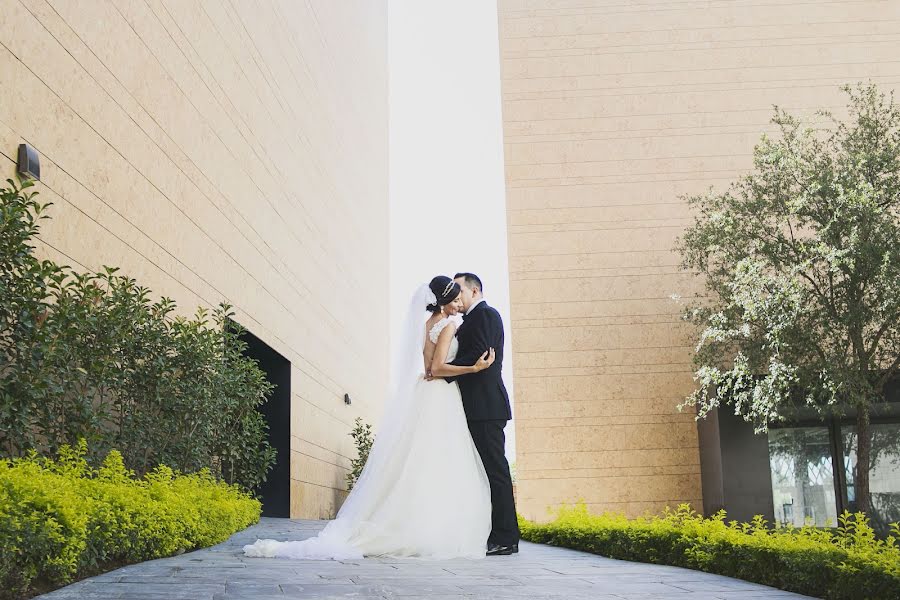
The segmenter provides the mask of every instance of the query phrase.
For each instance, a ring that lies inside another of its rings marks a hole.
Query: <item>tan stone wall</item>
[[[238,320],[292,362],[292,516],[312,518],[331,516],[343,497],[350,457],[356,453],[348,434],[356,415],[373,422],[386,380],[386,358],[372,347],[386,342],[387,307],[359,304],[360,291],[383,286],[388,273],[386,1],[261,2],[0,0],[0,169],[4,179],[13,175],[17,144],[27,140],[41,153],[41,200],[54,202],[42,233],[42,253],[88,269],[115,264],[158,294],[173,297],[185,313],[226,300],[236,306]],[[344,392],[354,399],[351,408],[343,405]]]
[[[813,108],[839,108],[845,104],[838,85],[868,79],[890,88],[900,82],[900,3],[887,1],[785,2],[734,1],[500,0],[499,9],[515,380],[519,510],[529,517],[545,519],[547,506],[584,499],[592,511],[621,510],[633,515],[686,501],[702,508],[696,425],[691,414],[679,414],[674,407],[692,390],[689,332],[677,319],[679,308],[669,297],[674,293],[687,296],[699,291],[698,280],[679,272],[672,242],[690,221],[686,205],[677,197],[725,184],[750,167],[752,146],[769,126],[773,103],[805,115]]]

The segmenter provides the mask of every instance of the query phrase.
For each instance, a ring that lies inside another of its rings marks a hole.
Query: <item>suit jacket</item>
[[[450,364],[460,366],[472,366],[482,354],[490,348],[495,348],[495,361],[488,369],[475,373],[446,378],[448,382],[458,381],[465,413],[468,421],[508,420],[512,418],[508,394],[501,376],[503,358],[504,334],[502,319],[497,311],[482,301],[465,317],[457,332],[458,346],[457,356]]]

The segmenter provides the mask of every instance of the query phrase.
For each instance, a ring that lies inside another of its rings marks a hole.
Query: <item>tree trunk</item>
[[[857,430],[857,461],[855,475],[855,490],[857,505],[857,510],[871,517],[871,499],[869,485],[871,446],[870,416],[868,407],[859,407],[856,426]]]

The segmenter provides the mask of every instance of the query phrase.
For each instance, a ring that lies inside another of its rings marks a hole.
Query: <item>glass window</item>
[[[874,528],[883,534],[888,532],[890,523],[900,521],[900,424],[871,424],[872,438],[870,481],[870,490],[872,498],[872,523]],[[856,511],[856,501],[854,479],[857,462],[857,437],[854,425],[841,427],[847,485],[849,510]]]
[[[805,524],[820,526],[835,526],[837,522],[835,491],[828,429],[824,427],[810,427],[806,428],[769,429],[768,440],[773,493],[774,511],[777,524],[801,526]]]

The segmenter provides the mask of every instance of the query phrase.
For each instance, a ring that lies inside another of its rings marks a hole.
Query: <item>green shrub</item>
[[[85,458],[87,447],[83,440],[76,448],[62,446],[57,460],[42,458],[33,453],[23,458],[0,460],[0,577],[0,600],[25,597],[116,566],[170,555],[224,541],[233,533],[259,521],[260,503],[236,487],[217,480],[206,470],[188,475],[178,474],[161,465],[139,480],[125,467],[121,455],[113,449],[97,469],[90,468]]]
[[[346,478],[348,486],[348,491],[352,489],[363,470],[368,459],[369,453],[374,442],[374,438],[371,425],[363,422],[358,416],[355,420],[355,425],[350,434],[354,441],[358,454],[357,458],[351,460],[351,471],[347,474]]]
[[[892,534],[885,539],[877,539],[864,514],[844,514],[835,530],[824,530],[811,527],[771,529],[760,516],[750,523],[727,522],[724,510],[711,518],[703,518],[684,505],[663,515],[629,519],[620,514],[590,515],[584,504],[559,509],[553,522],[539,524],[518,518],[524,540],[586,551],[618,559],[679,566],[738,578],[791,591],[828,599],[900,599],[900,531],[896,523],[892,527]]]
[[[37,203],[27,181],[21,188],[9,179],[9,187],[0,189],[0,456],[19,457],[32,448],[49,453],[87,438],[93,464],[113,448],[120,452],[127,467],[142,475],[162,463],[186,473],[209,467],[213,474],[251,489],[263,481],[276,453],[268,444],[265,421],[256,408],[268,399],[271,386],[255,361],[244,356],[245,345],[227,303],[210,313],[200,309],[192,319],[175,316],[176,306],[169,298],[152,301],[150,291],[110,267],[96,273],[82,273],[34,256],[34,242],[48,206]]]

